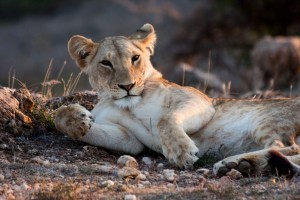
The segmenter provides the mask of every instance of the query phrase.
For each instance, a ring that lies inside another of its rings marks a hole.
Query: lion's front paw
[[[61,106],[61,107],[57,109],[55,119],[55,125],[57,129],[66,134],[73,139],[77,139],[85,135],[91,127],[92,125],[93,120],[90,112],[83,107],[78,104],[70,104],[72,105],[65,106]]]
[[[194,141],[178,140],[175,141],[169,140],[165,142],[164,141],[162,146],[163,152],[163,153],[168,159],[171,164],[174,164],[181,168],[190,169],[188,168],[193,168],[193,164],[199,159],[196,155],[198,153],[198,149],[193,142]]]
[[[233,169],[235,169],[240,172],[244,175],[246,175],[250,174],[253,170],[253,166],[250,162],[246,160],[241,157],[237,156],[233,156],[222,160],[214,164],[213,169],[213,173],[217,176],[224,176]]]

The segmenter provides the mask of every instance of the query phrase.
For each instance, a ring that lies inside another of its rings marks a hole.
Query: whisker
[[[145,86],[146,89],[157,89],[155,87]]]

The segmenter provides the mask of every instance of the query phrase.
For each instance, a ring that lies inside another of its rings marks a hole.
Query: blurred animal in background
[[[252,61],[254,65],[254,70],[253,87],[255,90],[260,89],[285,89],[298,84],[300,69],[300,37],[264,37],[256,43],[252,51]]]

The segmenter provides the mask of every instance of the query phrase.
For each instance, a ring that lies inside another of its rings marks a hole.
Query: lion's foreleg
[[[181,124],[175,118],[170,116],[169,118],[165,118],[160,121],[158,125],[159,132],[163,153],[170,163],[174,164],[182,168],[192,168],[194,163],[198,158],[196,155],[198,151],[198,149],[192,140],[188,136],[185,132]]]
[[[134,136],[126,129],[122,126],[115,124],[101,124],[93,123],[90,129],[87,133],[87,134],[80,138],[79,140],[86,142],[90,144],[108,149],[127,153],[132,154],[137,154],[143,151],[144,147],[144,145]]]
[[[140,153],[144,149],[144,145],[131,134],[131,131],[127,130],[126,127],[119,125],[115,123],[111,123],[107,122],[102,124],[93,122],[92,116],[90,112],[83,107],[78,104],[72,104],[67,106],[63,106],[57,109],[55,119],[55,125],[58,130],[67,135],[73,139],[77,139],[88,143],[97,146],[106,148],[111,150],[120,151],[128,153],[135,154]]]

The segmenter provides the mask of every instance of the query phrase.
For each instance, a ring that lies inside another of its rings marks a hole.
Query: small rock
[[[143,157],[142,160],[143,164],[144,163],[149,167],[151,167],[153,163],[151,159],[148,157]]]
[[[157,174],[158,178],[160,178],[162,181],[164,178],[165,177],[161,174]]]
[[[158,163],[157,166],[157,168],[162,169],[164,166],[164,164],[162,163]]]
[[[174,188],[176,186],[172,183],[168,183],[166,186],[168,187],[166,188]]]
[[[103,187],[110,188],[113,186],[114,186],[114,182],[110,180],[106,180],[108,181],[103,181],[101,184]]]
[[[37,154],[38,152],[38,150],[36,149],[32,149],[28,150],[28,153],[31,154]]]
[[[33,158],[32,157],[31,161],[45,166],[49,166],[50,164],[49,160],[44,160],[46,161],[42,160],[39,156],[37,156]]]
[[[228,171],[226,175],[230,177],[232,179],[238,179],[243,178],[243,175],[238,171],[234,169],[230,169],[232,170],[229,172]]]
[[[79,171],[78,166],[77,166],[73,164],[68,164],[70,165],[66,165],[66,167],[64,167],[60,168],[60,171],[64,174],[71,176],[74,176],[79,173]]]
[[[146,179],[146,175],[145,175],[141,173],[142,174],[140,174],[136,177],[136,181],[137,180],[145,181],[147,178]]]
[[[192,174],[185,171],[181,171],[180,173],[180,177],[187,178],[191,178],[194,176]]]
[[[145,188],[145,187],[142,183],[138,183],[137,186],[139,188]]]
[[[10,192],[7,196],[7,200],[15,200],[16,199],[15,196],[11,193]]]
[[[127,178],[129,177],[134,178],[138,176],[140,173],[141,175],[141,172],[135,168],[129,167],[123,167],[123,168],[118,170],[118,177],[121,178]]]
[[[230,177],[228,176],[222,176],[219,180],[219,184],[224,187],[229,186],[232,184],[232,181]]]
[[[150,185],[151,184],[150,181],[141,181],[140,183],[144,185]]]
[[[203,177],[207,177],[209,175],[210,171],[209,169],[201,168],[199,169],[198,169],[195,171],[199,174],[205,176]]]
[[[43,161],[40,157],[37,156],[33,158],[32,157],[31,161],[36,163],[41,164],[43,163]]]
[[[50,166],[50,161],[49,160],[45,160],[43,163],[43,165],[47,167]]]
[[[63,163],[59,163],[55,165],[60,169],[68,168],[67,167],[67,165]]]
[[[166,169],[164,170],[163,171],[163,175],[165,179],[171,182],[175,180],[176,173],[175,175],[174,170],[170,169]]]
[[[30,188],[29,184],[28,186],[27,183],[23,182],[25,183],[23,183],[20,185],[21,189],[25,190],[29,190]]]
[[[137,199],[136,195],[131,194],[127,194],[124,196],[124,200],[137,200]]]
[[[117,164],[119,168],[127,167],[136,168],[136,169],[138,168],[138,164],[136,160],[132,157],[128,155],[124,155],[122,156],[117,160]]]
[[[115,167],[110,165],[106,165],[92,164],[91,166],[96,173],[108,173],[112,174],[110,173],[114,173],[116,172],[116,168]]]
[[[4,175],[2,174],[0,174],[0,182],[4,181],[5,179]]]
[[[147,176],[149,175],[149,172],[147,171],[143,171],[145,170],[141,171],[141,173]]]
[[[0,143],[0,148],[1,150],[5,150],[9,149],[9,146],[7,144],[3,143],[1,145]]]

